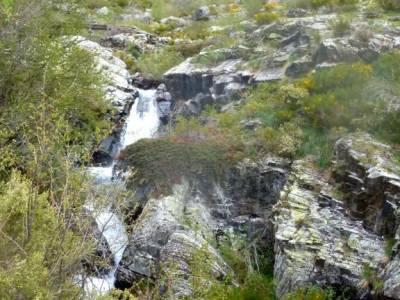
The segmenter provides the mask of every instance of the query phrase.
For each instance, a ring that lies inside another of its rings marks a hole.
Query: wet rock
[[[250,76],[245,72],[241,72],[239,69],[239,65],[243,62],[239,59],[233,59],[224,61],[213,67],[199,66],[194,63],[193,59],[189,59],[167,72],[164,76],[165,82],[168,90],[176,100],[188,100],[193,98],[200,93],[205,94],[226,95],[228,96],[243,88],[246,83],[248,83]]]
[[[113,160],[116,156],[118,152],[119,144],[119,139],[115,136],[108,136],[107,138],[100,142],[99,146],[98,147],[93,154],[93,163],[97,165],[101,165],[106,166],[111,164]]]
[[[157,87],[157,89],[155,97],[155,101],[157,102],[159,111],[159,116],[161,121],[164,125],[168,123],[170,121],[172,113],[173,102],[171,94],[167,91],[165,84],[162,84]]]
[[[236,215],[247,215],[251,214],[263,216],[268,215],[270,208],[278,201],[280,192],[287,179],[289,162],[284,159],[273,157],[267,157],[254,162],[248,159],[245,159],[232,169],[228,175],[227,182],[226,194],[235,205],[232,207],[231,214]]]
[[[156,80],[152,78],[146,77],[143,74],[139,73],[135,73],[132,77],[132,84],[137,87],[143,89],[151,89],[156,88],[162,83],[158,80]]]
[[[97,276],[106,274],[110,272],[115,263],[114,258],[107,241],[102,233],[99,229],[96,221],[89,210],[85,210],[82,215],[82,217],[86,222],[87,225],[84,229],[83,235],[87,237],[93,241],[94,245],[94,251],[92,255],[86,258],[81,262],[84,268],[88,274]]]
[[[310,285],[315,285],[338,288],[340,293],[346,290],[352,291],[351,299],[358,299],[371,293],[364,280],[364,269],[369,265],[373,274],[378,274],[385,255],[383,250],[385,243],[381,237],[363,228],[362,223],[347,215],[344,203],[333,196],[332,188],[324,177],[309,165],[308,161],[295,161],[292,167],[292,173],[281,195],[281,199],[274,208],[275,240],[275,257],[274,276],[276,280],[278,297],[282,297],[286,293]]]

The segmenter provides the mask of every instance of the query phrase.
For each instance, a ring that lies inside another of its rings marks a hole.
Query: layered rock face
[[[360,220],[356,220],[348,216],[343,202],[335,198],[333,189],[324,178],[304,161],[298,161],[293,164],[292,174],[283,191],[281,199],[274,209],[275,213],[274,220],[276,228],[275,237],[275,269],[274,276],[277,282],[277,293],[279,297],[300,287],[305,287],[311,284],[328,287],[336,287],[341,290],[348,286],[352,297],[361,297],[369,292],[366,288],[364,274],[366,268],[372,267],[374,273],[378,271],[384,258],[384,239],[364,229]]]
[[[230,37],[239,39],[244,44],[229,48],[214,50],[203,50],[198,56],[190,58],[165,73],[164,78],[167,88],[175,101],[182,101],[183,108],[179,112],[185,116],[197,116],[205,106],[212,104],[219,107],[238,98],[238,93],[248,86],[262,82],[274,81],[289,78],[297,78],[315,70],[334,66],[341,63],[355,62],[361,60],[369,63],[374,61],[380,54],[400,48],[400,32],[386,24],[376,24],[376,26],[387,26],[386,30],[381,33],[375,33],[365,21],[357,21],[351,24],[350,33],[340,37],[332,37],[332,23],[339,17],[334,14],[328,14],[317,16],[304,16],[300,10],[299,17],[294,17],[296,13],[287,22],[275,23],[259,26],[251,23],[244,25],[244,31],[230,33]],[[249,56],[252,54],[259,57],[259,65],[255,68],[249,64]],[[269,48],[264,45],[269,42],[276,44],[276,48]],[[242,46],[251,43],[259,46],[253,48]]]
[[[141,215],[133,226],[130,242],[124,253],[122,260],[118,268],[116,286],[120,288],[128,287],[142,279],[149,278],[160,279],[160,270],[164,270],[166,277],[171,279],[172,285],[169,291],[175,297],[190,296],[192,292],[190,286],[192,270],[191,261],[198,251],[206,249],[210,254],[209,272],[215,278],[221,280],[230,272],[229,266],[226,265],[215,247],[222,239],[240,234],[253,238],[259,237],[264,241],[268,240],[271,244],[272,232],[272,227],[269,219],[271,206],[278,200],[279,192],[286,179],[288,163],[284,160],[275,158],[267,158],[258,162],[243,161],[239,165],[232,169],[228,179],[223,188],[215,183],[199,179],[187,181],[175,187],[172,195],[148,200]],[[170,277],[174,274],[178,274],[175,279]]]
[[[356,217],[360,218],[364,221],[364,225],[378,234],[390,237],[394,236],[400,224],[399,212],[400,198],[400,168],[392,154],[393,151],[390,146],[380,143],[367,134],[361,134],[339,140],[336,145],[335,150],[336,154],[335,171],[336,177],[341,183],[341,189],[345,194],[345,200],[352,214]]]
[[[380,297],[386,299],[399,299],[399,245],[398,198],[400,194],[398,188],[398,166],[394,161],[390,147],[375,140],[366,134],[354,134],[339,140],[335,145],[334,181],[326,175],[321,174],[305,161],[294,162],[290,178],[282,193],[279,203],[274,207],[275,239],[275,270],[274,275],[277,281],[277,295],[281,296],[300,287],[304,287],[310,284],[334,288],[343,291],[343,287],[347,287],[351,299],[366,299],[370,297]]]
[[[110,164],[117,154],[118,150],[118,143],[123,127],[125,119],[138,93],[131,83],[131,76],[128,71],[125,63],[120,59],[113,55],[112,51],[96,43],[79,36],[70,39],[81,48],[93,54],[98,71],[104,74],[107,79],[105,86],[103,86],[107,99],[110,99],[112,106],[116,109],[117,113],[111,117],[115,125],[111,134],[99,144],[98,149],[93,153],[93,160],[95,164],[105,165]]]

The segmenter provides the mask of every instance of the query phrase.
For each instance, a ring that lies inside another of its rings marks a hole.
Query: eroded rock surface
[[[356,134],[339,140],[336,144],[335,148],[336,158],[335,167],[337,179],[341,182],[341,189],[345,193],[344,197],[349,208],[354,216],[360,218],[364,221],[364,225],[378,234],[393,238],[400,224],[399,210],[400,202],[400,166],[393,156],[393,149],[389,146],[377,141],[367,134]]]
[[[110,117],[115,125],[111,134],[100,143],[93,155],[93,161],[95,164],[106,165],[110,164],[115,157],[118,151],[118,146],[125,119],[138,93],[131,83],[131,76],[126,65],[122,60],[115,56],[111,50],[104,47],[97,43],[78,36],[70,39],[81,48],[93,54],[97,70],[105,75],[107,81],[103,88],[106,98],[110,99],[112,106],[116,109],[117,113]]]
[[[335,197],[334,191],[323,176],[314,169],[305,161],[298,161],[293,164],[291,176],[282,193],[280,201],[275,207],[275,261],[274,274],[277,284],[277,293],[279,297],[300,287],[314,285],[337,288],[344,291],[347,286],[352,299],[358,299],[373,292],[368,289],[364,273],[365,268],[370,268],[375,275],[381,269],[385,255],[384,251],[385,243],[381,237],[365,229],[362,225],[362,221],[354,219],[347,214],[344,203]]]

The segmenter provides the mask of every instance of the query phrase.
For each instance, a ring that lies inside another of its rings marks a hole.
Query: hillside
[[[292,300],[375,299],[400,300],[400,2],[396,0],[163,0],[0,0],[0,273],[0,299],[183,299]]]

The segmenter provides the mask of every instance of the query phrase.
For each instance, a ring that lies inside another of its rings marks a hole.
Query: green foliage
[[[383,8],[387,10],[399,10],[400,8],[400,2],[397,0],[377,0],[378,4]]]
[[[400,83],[400,52],[393,52],[380,56],[379,58],[374,64],[373,68],[376,75],[397,85]]]
[[[253,16],[263,8],[263,7],[266,2],[265,0],[245,0],[243,1],[242,1],[245,8],[249,16]]]
[[[256,23],[260,25],[267,24],[277,21],[280,17],[277,13],[271,12],[259,12],[261,13],[257,13],[255,16]]]
[[[329,289],[325,290],[321,288],[317,287],[310,287],[306,288],[300,289],[293,293],[284,296],[283,299],[286,300],[332,300],[334,299],[334,295],[333,291]]]
[[[376,135],[387,142],[400,142],[400,137],[395,128],[400,127],[399,116],[397,110],[390,111],[386,109],[388,99],[399,93],[399,54],[396,52],[383,55],[372,65],[362,63],[344,64],[321,70],[291,83],[285,82],[260,84],[247,92],[245,96],[246,100],[234,113],[212,113],[211,117],[217,120],[219,127],[214,129],[214,135],[221,135],[229,139],[234,139],[238,142],[237,146],[247,156],[263,155],[268,152],[291,158],[313,155],[316,159],[316,164],[323,168],[329,167],[331,161],[333,144],[336,139],[349,131],[366,131]],[[262,125],[254,130],[249,131],[240,125],[241,120],[260,120]]]
[[[359,0],[291,0],[289,3],[290,6],[295,7],[310,8],[314,8],[314,9],[322,7],[339,8],[344,6],[345,7],[352,7],[358,4]]]
[[[136,61],[136,70],[141,72],[147,76],[159,80],[161,80],[164,73],[184,60],[183,56],[172,48],[166,47],[166,48],[143,54]]]
[[[9,182],[0,187],[0,218],[1,222],[0,239],[1,246],[0,253],[0,293],[3,299],[33,299],[66,298],[74,297],[80,291],[73,284],[71,280],[74,270],[79,265],[88,245],[84,243],[72,232],[70,224],[66,223],[62,214],[58,214],[56,207],[51,206],[48,201],[48,195],[44,193],[40,194],[33,184],[18,173],[13,173]]]
[[[351,28],[350,25],[351,25],[351,21],[342,17],[335,20],[330,23],[330,26],[333,32],[335,37],[340,37],[345,35],[348,34]]]
[[[220,142],[212,141],[199,141],[187,139],[165,139],[141,140],[134,144],[127,147],[121,154],[120,159],[127,163],[134,171],[132,182],[138,184],[149,183],[159,191],[167,190],[175,183],[179,182],[182,177],[186,177],[190,178],[194,177],[203,176],[210,179],[220,179],[225,169],[229,164],[229,159],[226,146]]]
[[[93,58],[64,37],[80,33],[84,26],[76,1],[15,0],[7,2],[7,9],[0,3],[0,106],[0,150],[2,157],[0,164],[0,269],[0,293],[3,299],[72,299],[80,296],[81,290],[72,282],[81,267],[81,261],[94,253],[92,242],[86,235],[87,225],[81,218],[82,205],[88,198],[88,181],[77,165],[89,159],[91,147],[110,129],[110,124],[103,119],[110,109],[100,88],[104,82],[102,76],[95,70]]]

